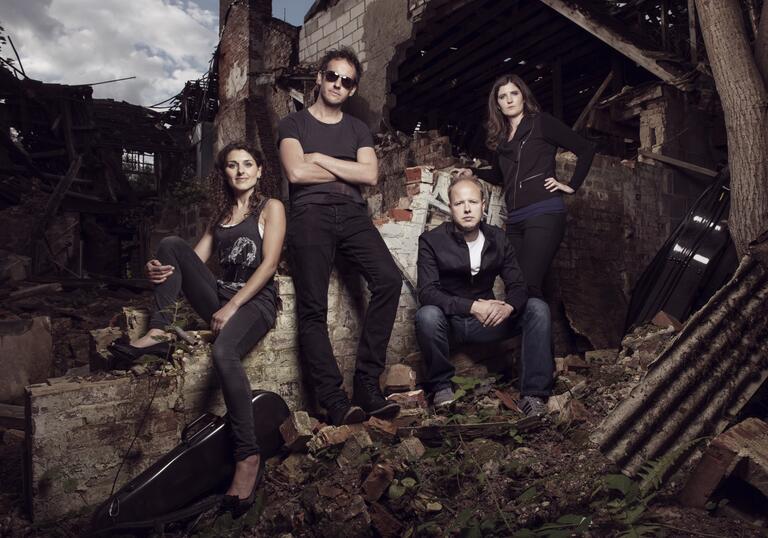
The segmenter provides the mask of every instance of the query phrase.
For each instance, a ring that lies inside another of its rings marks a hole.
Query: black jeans
[[[455,370],[449,359],[450,344],[479,343],[490,343],[509,338],[522,331],[522,349],[519,364],[520,391],[522,396],[529,395],[547,397],[551,393],[554,365],[551,343],[551,324],[549,307],[543,300],[531,298],[527,301],[524,312],[495,327],[486,327],[472,315],[463,316],[453,315],[447,317],[439,307],[432,305],[425,305],[418,310],[416,316],[416,335],[427,372],[427,389],[434,392],[449,386]]]
[[[212,348],[212,361],[221,384],[235,444],[235,459],[239,461],[260,452],[255,435],[251,386],[241,362],[242,357],[249,352],[274,325],[276,315],[265,307],[266,302],[259,302],[257,296],[242,305],[228,321],[215,339]],[[157,258],[161,263],[174,266],[174,273],[164,282],[156,286],[154,292],[156,307],[149,324],[150,328],[164,328],[172,323],[174,304],[182,290],[193,309],[205,320],[210,322],[212,315],[235,294],[231,291],[220,289],[213,274],[192,249],[183,239],[174,236],[165,238],[160,242]]]
[[[402,283],[402,277],[387,247],[368,216],[366,206],[349,202],[329,205],[309,203],[292,208],[288,224],[287,237],[296,294],[299,337],[302,360],[306,365],[320,404],[327,409],[348,404],[347,396],[341,388],[343,379],[334,356],[329,338],[327,322],[329,280],[337,253],[361,273],[367,282],[371,295],[363,322],[357,352],[355,376],[378,380],[384,368],[388,343],[396,315]]]
[[[512,243],[519,264],[528,288],[529,297],[543,298],[543,282],[563,238],[565,229],[566,213],[552,213],[539,215],[514,224],[507,224],[506,229],[507,237]]]

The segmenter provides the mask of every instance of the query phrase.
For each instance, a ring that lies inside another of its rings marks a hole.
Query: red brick
[[[682,328],[682,324],[679,320],[663,311],[659,311],[654,317],[651,322],[656,326],[662,328],[673,327],[676,332],[679,332]]]
[[[362,488],[364,492],[364,498],[369,502],[374,502],[378,500],[387,489],[394,478],[394,470],[391,466],[384,464],[376,464],[363,483]]]
[[[428,406],[425,395],[424,390],[415,390],[406,392],[391,394],[386,399],[399,404],[402,409],[427,408]]]
[[[768,496],[765,485],[768,474],[768,424],[756,418],[748,418],[720,435],[713,440],[697,465],[691,473],[680,495],[681,502],[688,506],[703,508],[717,488],[727,477],[734,475]]]
[[[401,221],[412,221],[412,213],[410,210],[397,208],[393,208],[388,211],[388,215],[396,222]]]
[[[384,420],[376,417],[371,417],[364,425],[373,439],[385,443],[392,443],[397,437],[397,428],[398,426],[389,421]]]
[[[405,174],[406,178],[405,183],[408,184],[421,183],[422,173],[422,167],[411,167],[405,169]]]

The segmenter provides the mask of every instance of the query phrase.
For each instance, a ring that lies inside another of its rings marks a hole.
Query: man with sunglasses
[[[366,414],[386,418],[397,414],[399,406],[384,399],[379,388],[379,377],[384,368],[387,348],[399,300],[402,278],[387,247],[368,216],[367,207],[360,190],[360,185],[375,185],[378,180],[378,165],[370,130],[362,121],[342,111],[342,104],[355,93],[362,71],[356,55],[349,49],[328,51],[321,61],[316,81],[319,91],[316,102],[306,109],[290,114],[279,123],[279,150],[282,167],[290,185],[291,212],[288,222],[287,241],[296,292],[299,340],[303,362],[307,367],[319,401],[327,410],[330,422],[335,425],[365,421]],[[351,403],[342,387],[342,378],[329,340],[327,319],[329,278],[337,254],[364,276],[371,293],[359,340]]]

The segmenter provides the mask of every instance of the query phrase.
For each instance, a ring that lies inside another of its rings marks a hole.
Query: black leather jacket
[[[588,172],[595,154],[595,144],[583,138],[561,122],[548,114],[543,112],[523,117],[512,140],[500,142],[494,155],[493,169],[472,169],[479,178],[498,184],[503,182],[507,212],[547,199],[561,196],[561,192],[550,193],[544,186],[544,181],[550,177],[555,177],[555,157],[558,147],[562,147],[574,153],[578,159],[577,164],[569,184],[575,191],[581,186]]]
[[[480,271],[475,275],[471,275],[469,249],[462,234],[458,232],[452,222],[446,222],[420,236],[417,266],[418,270],[418,294],[421,305],[434,305],[440,307],[446,315],[469,315],[472,304],[476,299],[494,299],[493,288],[496,277],[500,275],[505,285],[505,302],[514,307],[514,314],[520,313],[527,300],[526,286],[512,246],[502,229],[481,222],[481,227],[485,240],[481,255]]]

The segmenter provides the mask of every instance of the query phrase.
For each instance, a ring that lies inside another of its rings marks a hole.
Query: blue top
[[[566,213],[566,207],[562,195],[535,202],[511,211],[507,216],[507,224],[514,224],[543,214],[562,213]]]

